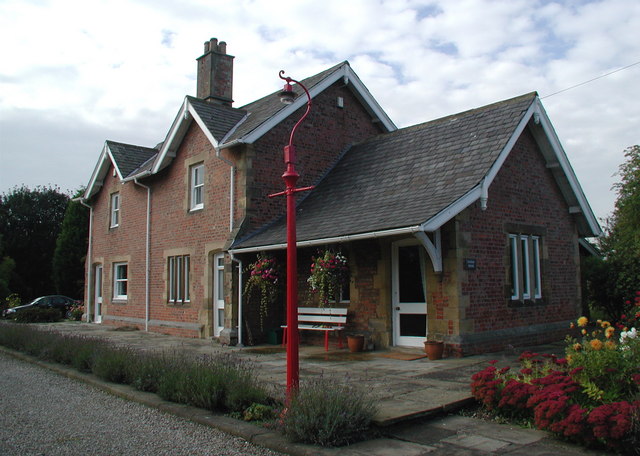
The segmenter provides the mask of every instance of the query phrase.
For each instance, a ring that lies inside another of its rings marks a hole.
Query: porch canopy
[[[525,127],[532,129],[535,137],[572,211],[578,218],[578,228],[582,237],[599,235],[600,229],[535,92],[437,120],[379,135],[349,148],[313,190],[300,198],[297,208],[297,245],[301,247],[407,233],[416,235],[427,249],[436,271],[441,271],[439,227],[479,199],[483,208],[487,205],[488,187]],[[229,251],[239,253],[286,248],[286,216],[257,231],[237,240]]]

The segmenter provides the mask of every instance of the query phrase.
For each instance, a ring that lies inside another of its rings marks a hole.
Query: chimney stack
[[[212,38],[204,44],[204,54],[197,59],[198,64],[197,77],[197,97],[203,99],[208,102],[231,106],[233,102],[232,97],[233,67],[233,61],[234,57],[226,54],[226,43],[222,41],[220,43],[216,38]]]

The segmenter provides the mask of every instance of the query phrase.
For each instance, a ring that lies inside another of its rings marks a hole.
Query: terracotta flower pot
[[[362,335],[350,335],[352,336],[347,336],[347,344],[350,352],[359,352],[363,351],[364,343],[364,336]]]
[[[425,341],[424,344],[425,348],[425,352],[430,360],[437,360],[442,359],[444,347],[444,343],[436,341]]]

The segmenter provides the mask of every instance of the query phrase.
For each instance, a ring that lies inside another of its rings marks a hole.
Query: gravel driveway
[[[93,456],[110,455],[173,455],[275,455],[279,454],[210,428],[145,407],[107,394],[94,388],[0,353],[0,454],[9,456],[44,455],[89,455]]]

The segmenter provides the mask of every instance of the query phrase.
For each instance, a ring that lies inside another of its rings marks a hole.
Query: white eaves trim
[[[374,98],[356,74],[346,62],[342,66],[311,88],[309,92],[312,99],[325,90],[340,79],[344,80],[346,84],[351,84],[359,96],[375,118],[379,119],[380,121],[389,132],[398,129]],[[243,137],[233,142],[235,143],[253,143],[308,102],[305,96],[298,96],[292,104],[281,110],[261,125]],[[222,143],[221,148],[231,145]]]
[[[603,233],[595,215],[592,210],[581,187],[565,152],[546,112],[539,98],[536,97],[534,104],[536,117],[543,129],[549,141],[557,159],[572,190],[577,200],[582,213],[591,229],[595,235],[599,236]]]
[[[187,97],[185,99],[178,114],[174,120],[161,149],[158,155],[158,158],[151,170],[151,174],[155,174],[167,166],[175,156],[178,149],[193,119],[196,122],[214,148],[218,148],[218,142],[213,136]]]
[[[123,180],[122,174],[118,167],[106,140],[97,163],[95,167],[86,190],[82,199],[87,200],[97,192],[98,188],[102,186],[110,165],[112,163],[119,179]]]

